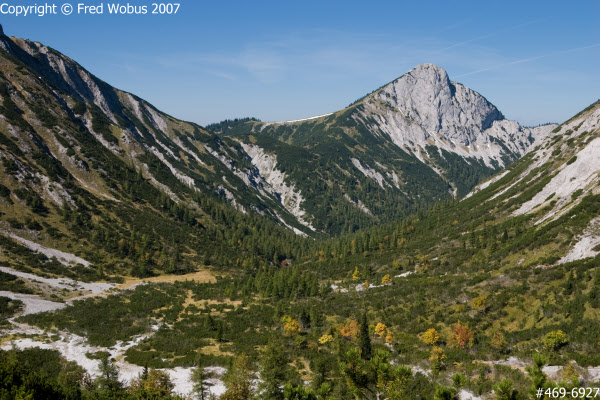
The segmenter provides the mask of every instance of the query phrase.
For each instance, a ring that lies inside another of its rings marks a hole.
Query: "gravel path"
[[[55,258],[61,263],[66,266],[70,267],[74,264],[81,264],[88,268],[91,264],[91,263],[75,255],[58,250],[46,247],[32,241],[25,239],[10,232],[3,231],[2,234],[11,238],[15,240],[31,250],[40,253],[44,254],[47,258]]]
[[[57,310],[66,307],[65,303],[54,302],[42,299],[36,295],[22,294],[5,291],[0,291],[0,296],[6,297],[10,298],[14,300],[21,300],[24,304],[24,309],[21,315],[26,315],[45,312]]]
[[[18,271],[8,267],[0,267],[0,271],[7,273],[29,280],[36,282],[41,282],[60,289],[66,289],[72,291],[76,290],[79,291],[89,291],[95,294],[99,294],[109,290],[116,286],[115,284],[103,283],[89,283],[72,280],[65,278],[44,278],[36,275]]]

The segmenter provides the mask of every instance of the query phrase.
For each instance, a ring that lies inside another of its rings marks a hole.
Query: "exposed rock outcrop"
[[[534,142],[546,136],[556,125],[548,125],[532,129],[520,126],[517,122],[506,120],[500,111],[480,94],[458,83],[451,82],[445,70],[433,64],[421,64],[404,75],[363,100],[360,112],[355,118],[366,124],[373,133],[387,135],[395,144],[427,163],[427,154],[422,150],[431,145],[466,158],[479,158],[489,167],[496,168],[505,166],[509,162],[525,154]]]

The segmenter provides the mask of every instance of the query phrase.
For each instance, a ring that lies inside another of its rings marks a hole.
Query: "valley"
[[[452,80],[441,67],[423,63],[338,112],[290,121],[262,122],[254,118],[228,120],[204,127],[169,116],[139,97],[114,88],[65,55],[40,43],[6,36],[0,28],[0,378],[0,397],[70,399],[206,398],[235,399],[527,399],[539,389],[597,387],[600,382],[600,158],[600,100],[563,123],[526,127],[509,120],[480,94]]]

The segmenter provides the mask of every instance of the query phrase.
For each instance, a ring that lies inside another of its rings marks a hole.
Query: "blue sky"
[[[600,1],[495,1],[388,1],[219,1],[181,0],[179,14],[172,16],[117,16],[113,15],[21,17],[0,15],[6,34],[42,42],[64,53],[110,84],[143,97],[160,109],[176,117],[205,124],[235,117],[254,116],[266,121],[294,119],[331,112],[343,108],[361,96],[393,80],[420,63],[434,63],[446,69],[451,78],[483,94],[509,118],[528,125],[563,121],[600,98]],[[30,0],[6,0],[13,4],[35,4]],[[151,4],[152,0],[131,0],[131,4]],[[84,1],[88,4],[101,4],[101,0]]]

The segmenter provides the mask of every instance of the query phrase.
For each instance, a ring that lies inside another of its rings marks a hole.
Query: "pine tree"
[[[497,400],[517,400],[519,397],[517,391],[513,389],[513,385],[511,381],[507,378],[503,379],[503,380],[493,387]]]
[[[532,386],[530,388],[530,394],[535,395],[539,389],[545,389],[547,384],[547,376],[542,370],[546,363],[546,359],[542,355],[534,354],[533,357],[533,365],[526,368],[532,382]]]
[[[456,397],[456,391],[454,388],[438,385],[435,390],[434,396],[434,400],[454,400]]]
[[[283,348],[280,344],[271,342],[267,347],[261,358],[260,367],[260,376],[262,381],[259,385],[260,395],[260,399],[271,400],[279,400],[283,399],[282,387],[286,379],[287,368],[289,360],[285,353]]]
[[[220,321],[217,326],[216,341],[219,343],[223,342],[224,324],[222,321]]]
[[[113,397],[118,398],[120,393],[124,392],[124,384],[119,379],[119,373],[118,369],[108,356],[102,358],[99,366],[100,374],[96,379],[95,383],[101,393],[105,396],[109,398]]]
[[[368,323],[366,312],[364,312],[361,317],[360,324],[359,344],[361,352],[361,357],[366,360],[371,359],[372,355],[371,339],[370,339]]]

